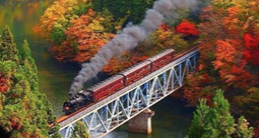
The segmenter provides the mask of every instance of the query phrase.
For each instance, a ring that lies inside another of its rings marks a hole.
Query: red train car
[[[124,83],[125,86],[129,85],[142,78],[146,76],[152,72],[151,67],[151,62],[147,61],[144,61],[139,64],[132,67],[120,73],[120,75],[124,75],[125,76]]]
[[[157,70],[161,68],[169,63],[173,60],[174,55],[174,51],[173,49],[169,49],[153,57],[148,59],[148,61],[151,61],[152,63],[152,72]]]
[[[108,95],[112,94],[121,89],[124,87],[124,76],[120,75],[116,75],[112,77],[107,79],[104,81],[94,86],[87,90],[94,92],[93,93],[93,100],[96,101],[97,101]]]

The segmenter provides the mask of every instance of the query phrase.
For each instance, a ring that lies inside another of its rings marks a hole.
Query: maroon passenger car
[[[121,89],[124,87],[124,76],[120,75],[116,75],[112,77],[107,79],[104,81],[94,86],[87,90],[94,92],[93,93],[93,100],[96,101],[97,101],[108,95],[112,94]]]

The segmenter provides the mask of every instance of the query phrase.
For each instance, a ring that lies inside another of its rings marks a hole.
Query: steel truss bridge
[[[110,96],[99,102],[98,102],[91,106],[78,113],[59,123],[60,127],[60,132],[63,138],[70,138],[71,136],[77,121],[82,121],[86,126],[89,132],[91,137],[95,138],[98,137],[102,137],[117,128],[145,110],[149,108],[183,86],[185,77],[190,73],[195,71],[196,65],[197,63],[198,51],[197,47],[188,53],[181,56],[177,58],[169,64],[145,77],[131,85]]]

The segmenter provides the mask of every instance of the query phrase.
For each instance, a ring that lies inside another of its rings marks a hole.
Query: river
[[[14,38],[18,46],[22,46],[21,45],[24,39],[27,39],[30,45],[32,52],[32,54],[38,68],[38,72],[40,83],[39,82],[41,92],[45,93],[52,104],[55,115],[62,115],[62,105],[64,101],[68,99],[68,91],[74,77],[80,69],[79,65],[75,64],[66,64],[58,62],[49,54],[48,49],[50,45],[47,41],[38,36],[34,34],[32,29],[39,24],[39,20],[44,11],[53,1],[51,0],[0,0],[0,32],[4,29],[5,25],[9,26],[14,36]],[[106,137],[115,137],[134,138],[138,137],[142,138],[149,137],[147,138],[178,137],[185,137],[191,120],[192,116],[193,109],[187,108],[185,107],[185,103],[177,99],[171,98],[173,97],[168,97],[159,103],[150,108],[156,112],[155,116],[153,116],[152,121],[153,133],[149,135],[132,133],[127,132],[127,124],[126,124],[107,135]]]

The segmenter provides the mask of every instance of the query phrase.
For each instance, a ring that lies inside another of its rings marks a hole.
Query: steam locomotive
[[[171,62],[174,58],[174,51],[173,49],[169,49],[165,51],[136,65],[102,82],[86,90],[82,90],[71,99],[65,102],[63,106],[63,112],[67,115],[71,114],[72,113],[93,102],[97,102],[101,100],[109,95],[113,94],[127,86],[130,85],[136,81],[137,81],[155,71],[161,68]]]

